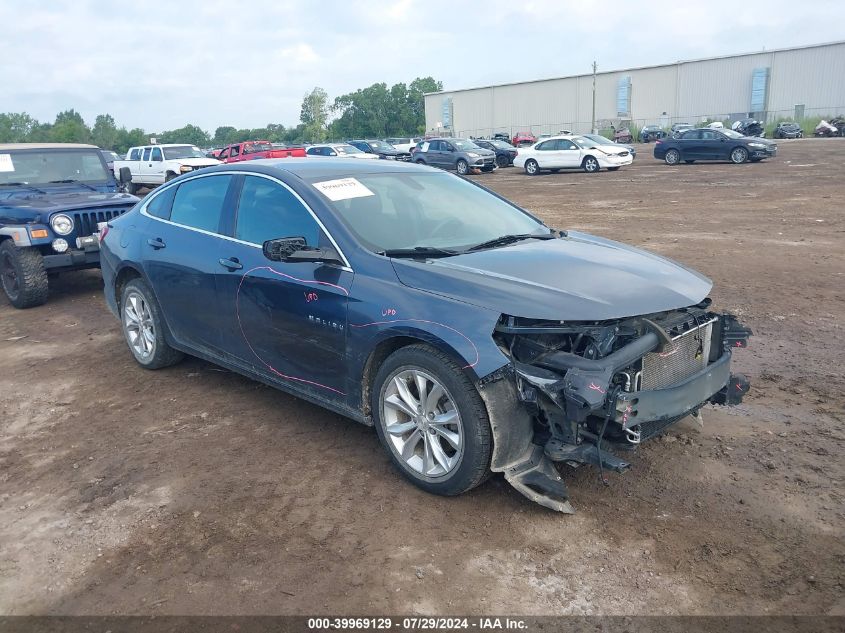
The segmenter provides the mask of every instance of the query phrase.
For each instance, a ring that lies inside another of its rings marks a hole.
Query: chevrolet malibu
[[[749,383],[730,369],[732,350],[745,346],[750,332],[732,316],[712,310],[709,279],[675,262],[604,238],[551,228],[525,210],[472,182],[434,168],[398,162],[285,159],[213,167],[166,182],[124,216],[111,220],[101,235],[106,300],[120,322],[129,351],[140,366],[152,370],[175,364],[188,353],[321,405],[365,425],[372,425],[396,468],[421,489],[446,496],[467,492],[497,471],[527,497],[555,511],[572,512],[559,464],[585,464],[621,472],[629,466],[614,450],[632,449],[709,403],[730,404],[740,401]]]
[[[624,145],[614,144],[615,146],[600,144],[586,137],[567,135],[545,139],[528,148],[520,149],[514,161],[515,166],[523,168],[527,175],[539,175],[543,169],[555,173],[563,169],[582,169],[588,173],[595,173],[604,168],[614,172],[622,166],[631,164],[633,160],[631,152],[626,149]]]

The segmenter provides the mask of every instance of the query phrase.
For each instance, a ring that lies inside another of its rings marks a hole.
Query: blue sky
[[[840,3],[829,0],[806,1],[758,0],[696,2],[617,0],[591,1],[490,0],[463,2],[440,0],[319,0],[315,1],[261,0],[194,0],[109,3],[91,0],[5,1],[0,6],[4,34],[0,41],[1,112],[24,111],[41,120],[51,121],[59,110],[74,107],[92,124],[96,114],[110,112],[119,124],[158,132],[195,122],[212,133],[217,126],[258,127],[270,122],[297,124],[303,93],[321,85],[332,97],[381,81],[391,84],[429,75],[441,80],[448,89],[588,72],[594,58],[605,71],[680,60],[832,41],[843,38]]]

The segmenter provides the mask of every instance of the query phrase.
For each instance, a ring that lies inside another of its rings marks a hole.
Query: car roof
[[[429,173],[441,171],[422,165],[400,161],[351,161],[343,159],[333,160],[323,160],[311,158],[280,158],[278,159],[259,159],[247,161],[243,163],[223,164],[202,169],[202,173],[206,174],[216,171],[239,171],[263,173],[269,175],[290,174],[304,180],[319,178],[346,178],[361,175],[392,173]]]
[[[5,151],[31,149],[92,149],[99,150],[97,146],[88,144],[68,143],[8,143],[4,144],[0,144],[0,151]]]

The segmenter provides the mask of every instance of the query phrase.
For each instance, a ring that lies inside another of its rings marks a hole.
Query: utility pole
[[[596,77],[597,65],[595,60],[592,65],[593,72],[592,93],[592,110],[591,131],[592,135],[597,133],[596,126],[595,110],[596,102]]]

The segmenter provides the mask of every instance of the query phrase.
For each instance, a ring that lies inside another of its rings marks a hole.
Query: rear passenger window
[[[170,187],[154,196],[148,204],[146,208],[146,212],[151,215],[163,219],[169,219],[171,214],[171,209],[175,194],[178,187]]]
[[[231,175],[222,175],[195,178],[180,184],[173,199],[170,220],[179,224],[211,232],[218,232],[225,199],[231,179]]]
[[[246,175],[239,202],[235,237],[240,240],[259,245],[268,240],[286,237],[304,237],[309,246],[318,246],[320,233],[318,224],[307,209],[290,190],[269,179]]]

